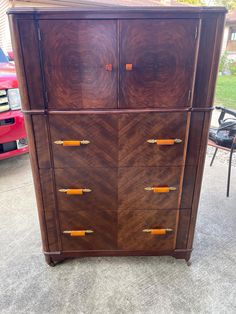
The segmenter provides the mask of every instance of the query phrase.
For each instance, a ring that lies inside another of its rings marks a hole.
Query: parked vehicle
[[[25,128],[23,115],[21,111],[21,104],[18,86],[14,64],[9,62],[9,60],[6,56],[0,47],[0,160],[3,159],[26,153],[28,152],[28,148]]]

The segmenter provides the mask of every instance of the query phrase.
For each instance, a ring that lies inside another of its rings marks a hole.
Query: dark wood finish
[[[168,255],[189,260],[191,255],[203,170],[206,146],[225,15],[225,8],[164,7],[120,8],[49,9],[13,9],[8,11],[17,70],[28,136],[43,246],[46,262],[52,266],[66,258],[83,256]],[[178,190],[163,194],[144,191],[145,186],[175,185]],[[81,196],[60,194],[59,188],[91,188],[92,192]],[[170,146],[160,146],[146,142],[151,138],[158,139],[180,138],[183,142]],[[90,144],[74,147],[67,147],[55,144],[56,140],[89,140]],[[147,228],[169,228],[174,230],[164,237],[141,232]],[[94,233],[81,237],[71,237],[63,230],[93,229]]]
[[[128,108],[163,107],[187,107],[191,106],[191,97],[192,83],[194,78],[195,58],[199,21],[186,19],[171,19],[169,20],[125,20],[120,22],[120,40],[121,44],[120,61],[120,84],[121,88],[120,93],[121,98],[119,107]],[[125,67],[126,63],[132,63],[132,71],[127,71]]]
[[[163,113],[158,112],[152,113],[125,114],[120,115],[119,122],[119,165],[123,167],[126,166],[132,167],[141,166],[178,166],[184,164],[184,150],[186,143],[186,137],[188,133],[187,123],[188,117],[188,113],[181,112],[175,113]],[[168,146],[160,146],[156,144],[151,144],[147,143],[147,139],[174,139],[176,138],[182,139],[181,143]]]
[[[34,128],[35,140],[36,147],[38,159],[39,168],[51,168],[52,164],[50,155],[49,140],[47,123],[47,119],[46,115],[32,115],[33,127]]]
[[[52,109],[83,108],[117,108],[117,38],[116,21],[65,20],[52,21],[50,20],[41,20],[39,24],[42,36],[41,45],[43,52],[43,65],[44,69],[46,86],[48,95],[48,108]],[[112,64],[112,71],[106,71],[106,64]]]
[[[52,148],[54,160],[54,164],[56,168],[79,167],[117,167],[118,145],[118,135],[117,131],[118,127],[118,122],[116,116],[112,115],[100,115],[92,114],[90,115],[53,115],[49,116],[50,130],[51,134]],[[53,141],[62,140],[89,140],[90,144],[77,147],[65,147],[61,145],[56,145]]]
[[[125,211],[118,211],[118,248],[126,250],[160,250],[165,251],[174,249],[175,243],[176,224],[177,216],[177,211],[160,211],[156,210],[150,211],[142,211],[144,210],[136,211],[129,210]],[[173,231],[168,233],[165,235],[153,235],[149,233],[143,232],[143,229],[155,229],[158,228],[166,228],[173,229]]]
[[[126,167],[124,168],[119,168],[118,173],[118,199],[119,209],[124,210],[141,210],[164,209],[175,209],[179,207],[178,200],[179,200],[180,186],[181,175],[182,167],[132,167]],[[176,190],[168,193],[155,193],[152,191],[145,191],[144,187],[161,187],[163,186],[176,187]]]
[[[99,211],[95,210],[88,210],[82,211],[80,210],[68,212],[66,211],[60,211],[60,221],[61,225],[62,241],[63,251],[91,250],[96,250],[117,249],[117,243],[116,237],[117,231],[116,232],[117,221],[117,216],[116,212],[110,211]],[[66,230],[91,230],[94,232],[83,237],[71,237],[70,235],[62,233],[62,232]]]
[[[58,204],[58,210],[68,211],[71,210],[117,210],[117,168],[104,168],[100,167],[98,168],[76,168],[76,172],[74,168],[56,169],[55,172],[56,187]],[[59,189],[64,189],[62,188],[67,188],[71,189],[76,188],[85,188],[93,190],[88,193],[83,193],[83,195],[68,195],[59,191]]]
[[[25,20],[19,24],[19,28],[21,44],[24,63],[25,73],[26,78],[28,87],[28,93],[30,104],[30,109],[38,109],[45,108],[44,95],[44,88],[43,83],[41,79],[41,69],[40,65],[41,59],[40,52],[38,44],[37,31],[38,33],[37,25],[35,21]]]

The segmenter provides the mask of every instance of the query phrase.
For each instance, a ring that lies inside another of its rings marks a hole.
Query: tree
[[[236,0],[176,0],[180,3],[184,3],[192,5],[202,5],[219,6],[223,6],[230,10],[236,9]]]

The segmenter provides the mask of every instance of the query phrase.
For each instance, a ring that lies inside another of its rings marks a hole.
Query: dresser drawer
[[[162,251],[166,251],[174,249],[175,245],[175,240],[177,221],[178,211],[174,210],[173,211],[151,210],[146,211],[142,210],[136,211],[118,211],[118,248],[122,250],[149,250],[153,251],[156,250]]]
[[[54,161],[55,168],[76,167],[84,167],[88,166],[92,167],[141,166],[178,166],[184,164],[184,157],[188,128],[188,124],[189,114],[185,112],[162,113],[158,112],[140,113],[121,113],[112,114],[63,114],[51,115],[49,119]],[[82,141],[84,140],[88,142],[79,146],[63,146],[66,141]],[[149,142],[154,139],[154,143]]]
[[[83,211],[79,210],[77,211],[60,211],[59,215],[60,219],[61,236],[62,242],[63,251],[91,250],[102,250],[117,249],[117,216],[116,212],[110,211],[100,211],[96,210],[90,211],[89,210]],[[83,234],[84,229],[86,231],[84,235]]]
[[[189,113],[185,112],[173,112],[169,113],[163,112],[151,112],[147,113],[133,113],[121,114],[119,118],[119,166],[128,166],[132,167],[141,166],[150,166],[154,167],[159,166],[176,166],[184,164],[184,156],[188,131],[188,121],[190,117]],[[169,139],[176,139],[180,142],[168,145],[162,145],[169,143],[164,141]],[[149,140],[160,140],[157,142],[151,143],[147,142]]]
[[[95,209],[104,210],[117,210],[117,168],[76,168],[76,170],[72,168],[66,168],[64,169],[55,169],[55,175],[57,195],[57,201],[59,210],[67,211],[74,210],[91,210]]]
[[[124,167],[118,169],[118,191],[119,209],[124,210],[142,210],[165,209],[175,209],[179,207],[180,190],[182,167]],[[158,187],[169,187],[174,189],[169,191],[164,189],[151,190],[145,190],[145,188],[156,188]]]
[[[118,124],[117,115],[103,114],[60,114],[56,115],[51,115],[49,118],[52,146],[54,161],[54,165],[56,168],[77,167],[112,167],[117,166],[118,146]],[[90,142],[87,144],[82,144],[79,146],[66,146],[54,143],[61,140],[75,140],[80,141],[85,140]]]

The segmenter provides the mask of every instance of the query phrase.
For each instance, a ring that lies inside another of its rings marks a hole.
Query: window
[[[236,31],[234,31],[231,33],[231,37],[230,40],[232,41],[236,41]]]

